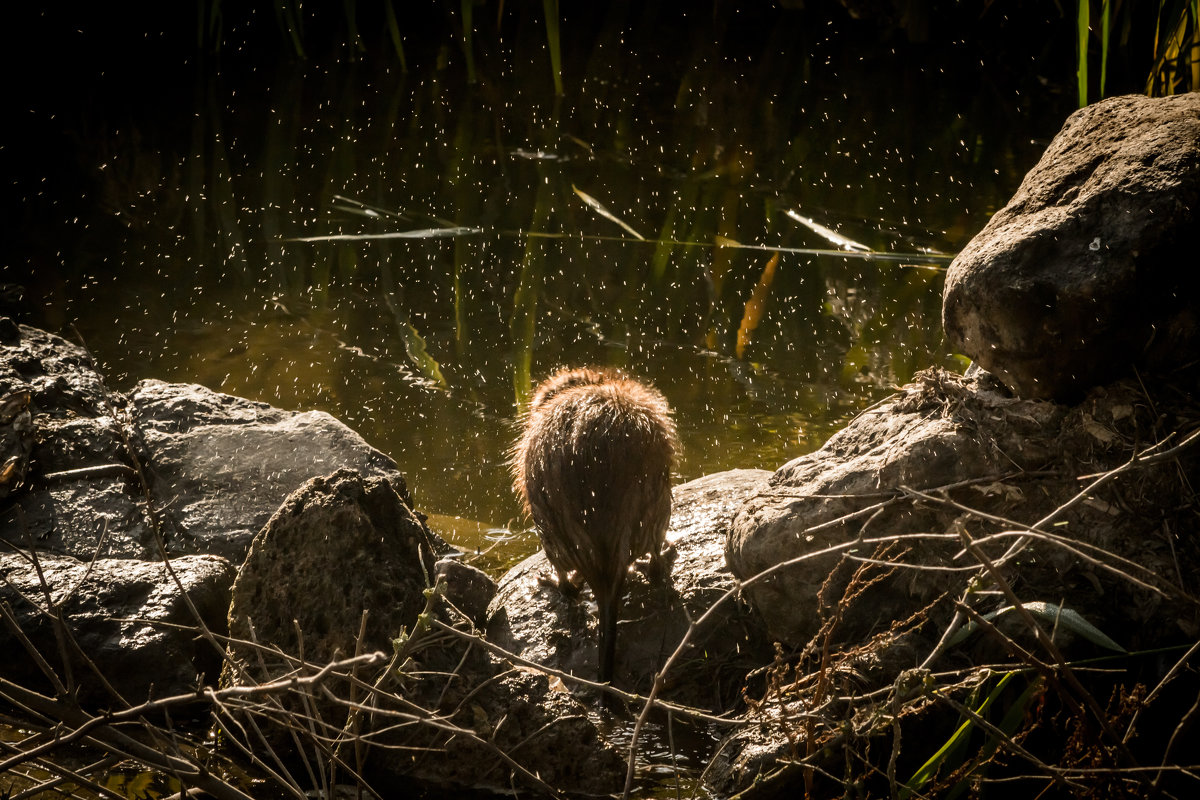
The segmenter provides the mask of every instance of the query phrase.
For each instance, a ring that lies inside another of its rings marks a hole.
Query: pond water
[[[24,197],[26,285],[35,325],[78,331],[118,389],[144,378],[191,382],[287,408],[328,410],[398,461],[421,510],[433,513],[440,532],[466,547],[486,547],[498,528],[524,529],[504,464],[521,400],[533,382],[559,365],[614,364],[659,386],[676,410],[683,450],[678,481],[734,467],[772,468],[817,447],[849,418],[925,367],[963,368],[940,333],[941,284],[946,263],[1011,194],[1070,109],[1069,73],[1044,75],[1062,64],[1030,56],[1015,74],[1001,48],[955,39],[916,45],[832,13],[828,19],[769,6],[745,12],[691,14],[619,3],[563,13],[557,34],[548,34],[540,8],[481,7],[468,44],[451,13],[400,21],[407,73],[382,34],[365,50],[334,43],[297,58],[283,36],[269,44],[227,21],[219,47],[152,35],[139,68],[127,45],[120,60],[81,24],[80,87],[40,97],[30,113],[62,163],[24,167],[14,180]],[[501,549],[503,564],[531,549],[525,536]]]

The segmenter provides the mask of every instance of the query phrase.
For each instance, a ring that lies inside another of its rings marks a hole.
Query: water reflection
[[[1021,89],[971,81],[973,59],[965,53],[856,49],[852,32],[809,25],[803,14],[763,10],[751,31],[735,18],[669,18],[661,12],[596,14],[595,25],[563,23],[564,95],[555,96],[539,27],[506,30],[472,67],[479,81],[469,85],[457,43],[409,41],[407,75],[388,54],[257,65],[231,55],[214,69],[196,71],[190,107],[153,113],[152,100],[128,117],[99,121],[84,156],[97,185],[79,235],[58,267],[32,279],[50,285],[42,324],[74,322],[119,386],[147,377],[194,382],[288,408],[327,409],[398,460],[421,509],[473,522],[453,525],[462,545],[485,548],[494,528],[522,529],[505,465],[518,398],[531,381],[564,364],[617,364],[657,384],[676,408],[683,448],[680,480],[732,467],[772,467],[816,447],[847,418],[923,366],[957,366],[939,331],[941,270],[922,255],[955,251],[1005,201],[1038,151],[1030,137],[1055,130],[1060,113],[1023,118]],[[450,235],[360,240],[327,238],[439,229],[454,228]],[[840,247],[905,257],[883,260],[807,252]]]

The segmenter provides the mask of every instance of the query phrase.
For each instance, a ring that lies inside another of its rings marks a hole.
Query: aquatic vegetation
[[[1194,0],[1159,0],[1156,10],[1151,3],[1124,2],[1120,0],[1076,0],[1076,41],[1078,101],[1079,108],[1110,95],[1107,77],[1112,54],[1123,53],[1135,45],[1130,40],[1140,38],[1136,34],[1147,26],[1148,12],[1156,11],[1152,23],[1152,47],[1148,40],[1145,44],[1151,56],[1143,91],[1150,96],[1165,96],[1200,89],[1200,4]],[[1098,74],[1091,71],[1091,65],[1098,61]],[[1090,78],[1095,73],[1098,80]]]

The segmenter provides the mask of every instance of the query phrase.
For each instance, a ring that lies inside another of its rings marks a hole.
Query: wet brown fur
[[[649,553],[653,571],[663,580],[668,574],[661,552],[671,512],[670,477],[678,444],[669,406],[661,393],[612,369],[569,369],[555,374],[537,387],[512,457],[515,487],[537,527],[547,557],[556,570],[560,589],[572,593],[582,580],[590,586],[598,606],[600,619],[599,674],[601,682],[612,679],[615,650],[616,626],[625,578],[632,563]]]

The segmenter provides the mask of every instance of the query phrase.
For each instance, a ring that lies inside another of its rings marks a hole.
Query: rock
[[[236,639],[269,642],[291,655],[303,654],[309,661],[320,664],[367,650],[390,651],[392,639],[414,623],[425,603],[424,590],[433,571],[435,539],[386,478],[364,478],[351,470],[340,470],[325,478],[313,478],[292,494],[257,535],[234,583],[229,613],[229,634]],[[262,661],[253,649],[245,653],[242,669],[260,681],[286,672],[289,662],[268,658]],[[368,614],[362,642],[356,642],[365,610]]]
[[[981,476],[994,475],[997,481],[1015,468],[1040,466],[1050,455],[1029,433],[1062,417],[1062,411],[1051,404],[1030,402],[1015,406],[1003,388],[983,377],[969,383],[943,373],[930,373],[897,396],[861,415],[816,451],[781,466],[763,489],[753,495],[736,511],[725,554],[732,572],[745,582],[774,567],[775,575],[752,583],[744,590],[775,638],[793,645],[805,645],[829,616],[838,594],[831,581],[844,588],[855,565],[847,561],[846,549],[822,552],[856,540],[912,531],[944,531],[956,512],[894,502],[896,490],[903,486],[928,490]],[[936,572],[909,586],[908,576],[894,588],[907,609],[919,607],[945,588]],[[978,436],[970,421],[994,412],[1005,410],[1008,424],[994,438]],[[877,608],[886,607],[903,616],[894,596],[861,606],[869,618],[861,621],[869,628],[874,622]],[[865,544],[857,554],[871,556],[876,547]],[[801,558],[805,559],[781,571],[777,565]],[[959,546],[952,542],[944,548],[927,547],[955,552]],[[1002,512],[994,500],[987,507]],[[938,413],[949,408],[958,413]]]
[[[961,544],[953,534],[962,523],[975,538],[997,526],[979,513],[1032,525],[1072,499],[1081,485],[1077,476],[1102,472],[1127,462],[1137,446],[1165,434],[1162,426],[1191,417],[1188,401],[1172,388],[1151,404],[1160,414],[1150,413],[1141,387],[1132,381],[1093,391],[1085,403],[1075,407],[1012,398],[984,372],[970,378],[929,370],[893,398],[859,417],[817,451],[780,467],[766,488],[746,500],[734,517],[727,553],[732,572],[745,581],[774,566],[773,576],[747,584],[746,594],[776,638],[803,647],[838,612],[838,640],[862,641],[880,629],[879,608],[887,609],[887,620],[903,619],[963,585],[963,571],[889,571],[887,561],[902,561],[937,568],[962,566]],[[1150,481],[1159,470],[1147,465],[1128,480],[1136,481],[1137,494],[1099,495],[1056,517],[1054,532],[1129,558],[1168,580],[1164,591],[1177,593],[1184,546],[1189,560],[1200,555],[1191,545],[1173,545],[1159,525],[1164,508],[1185,508],[1180,484],[1163,471],[1161,484]],[[1038,544],[1036,566],[1022,565],[1019,578],[1030,601],[1066,598],[1066,605],[1113,620],[1135,637],[1165,635],[1163,621],[1155,618],[1163,599],[1080,562],[1075,554]],[[881,571],[853,605],[842,600],[853,573],[869,574],[873,566],[862,558],[882,560]],[[1013,541],[990,543],[988,552],[997,559]],[[1180,607],[1168,630],[1179,620],[1191,625],[1191,614]],[[1129,597],[1130,605],[1108,608],[1117,595]],[[1095,592],[1099,585],[1107,586],[1102,602]],[[909,490],[937,496],[928,501]]]
[[[1187,478],[1200,466],[1200,436],[1195,436],[1197,370],[1178,383],[1145,388],[1135,379],[1093,389],[1075,407],[1012,397],[992,376],[976,369],[970,378],[928,370],[894,397],[866,411],[817,451],[784,465],[735,512],[726,556],[772,634],[790,646],[768,670],[767,684],[780,689],[754,705],[744,724],[721,745],[719,760],[706,778],[717,795],[775,796],[805,784],[794,754],[813,753],[819,770],[838,774],[850,751],[890,750],[891,716],[904,720],[906,743],[949,734],[960,718],[926,696],[924,687],[967,698],[973,665],[1011,662],[1017,646],[1050,660],[1021,615],[1007,612],[994,623],[1009,639],[970,626],[942,641],[963,604],[983,616],[1010,605],[1002,585],[1030,608],[1043,608],[1041,623],[1069,661],[1113,653],[1102,637],[1133,653],[1193,644],[1200,631],[1195,575],[1200,574],[1200,541],[1190,534],[1195,496]],[[1128,661],[1127,686],[1161,680],[1161,669],[1136,660]],[[1092,694],[1105,699],[1113,691],[1112,676],[1093,676]],[[876,762],[867,770],[883,776],[887,765]],[[799,722],[817,706],[824,709],[809,722]],[[863,791],[886,794],[886,782]],[[982,567],[981,553],[996,567],[994,572]]]
[[[325,412],[287,412],[265,404],[217,393],[200,386],[142,380],[130,394],[131,418],[140,436],[153,477],[152,487],[170,525],[169,547],[176,552],[216,552],[237,561],[243,557],[250,541],[287,497],[309,479],[342,468],[357,470],[363,476],[385,477],[407,501],[406,483],[392,460],[367,444],[358,434]]]
[[[57,336],[25,325],[17,325],[7,318],[0,319],[0,385],[12,386],[27,385],[32,389],[35,402],[41,410],[61,416],[71,412],[80,415],[95,415],[103,411],[99,406],[104,396],[103,381],[84,349]]]
[[[704,783],[709,796],[756,800],[798,797],[843,797],[848,785],[861,790],[860,797],[889,797],[885,770],[876,766],[881,761],[886,765],[894,740],[904,744],[896,753],[905,757],[897,770],[902,786],[921,762],[908,763],[919,755],[932,754],[954,729],[928,728],[929,718],[937,716],[935,707],[921,699],[920,690],[924,672],[917,669],[901,677],[877,704],[863,703],[864,709],[856,714],[853,705],[839,699],[828,703],[818,717],[839,714],[836,734],[824,720],[807,729],[803,721],[811,707],[793,697],[784,702],[773,697],[750,712],[748,721],[722,739],[704,773]],[[941,686],[941,696],[961,703],[970,701],[969,686]],[[858,690],[852,685],[839,688],[852,698]],[[945,797],[947,792],[926,792],[923,797]],[[808,735],[824,744],[808,748]],[[847,768],[846,757],[852,754],[858,763]],[[872,763],[873,749],[884,753]],[[807,759],[796,758],[807,750]],[[806,763],[816,769],[805,770]]]
[[[485,789],[498,793],[512,791],[514,783],[543,790],[539,794],[550,795],[552,791],[574,796],[615,796],[623,786],[627,766],[621,748],[603,737],[583,706],[544,675],[514,667],[511,663],[461,641],[453,646],[438,640],[416,647],[415,668],[446,676],[442,681],[427,679],[405,689],[404,699],[425,708],[437,709],[444,718],[453,720],[474,734],[452,736],[419,727],[405,734],[381,737],[384,743],[412,750],[400,756],[384,754],[377,769],[386,779],[383,785],[394,785],[397,777],[415,778],[446,790]],[[509,756],[517,769],[502,756]]]
[[[160,554],[146,510],[146,492],[136,467],[142,467],[170,554],[214,553],[240,564],[251,539],[290,493],[310,478],[344,467],[387,478],[405,495],[404,482],[393,461],[367,444],[359,435],[324,412],[291,412],[195,386],[148,381],[138,384],[128,397],[108,390],[84,349],[43,331],[0,319],[0,398],[28,393],[32,430],[12,431],[3,459],[18,458],[33,437],[23,479],[8,487],[11,501],[0,514],[0,538],[24,546],[33,541],[38,547],[85,560],[94,555],[158,560]],[[6,440],[0,419],[0,445]]]
[[[114,407],[88,354],[78,346],[49,333],[3,320],[0,335],[0,395],[28,391],[32,445],[21,490],[10,492],[11,501],[0,514],[0,537],[21,547],[29,544],[86,561],[94,556],[158,558],[131,477],[135,475],[122,440]],[[111,395],[114,403],[121,405],[124,399]]]
[[[302,704],[292,692],[282,706],[295,722],[308,718],[332,736],[351,728],[371,733],[357,745],[369,756],[368,774],[392,786],[400,779],[416,779],[458,789],[479,787],[510,788],[513,781],[538,786],[539,779],[567,792],[610,793],[619,788],[625,765],[615,747],[603,742],[581,706],[564,693],[552,691],[547,677],[516,669],[484,648],[455,609],[426,596],[427,577],[434,576],[434,553],[442,548],[385,478],[365,478],[342,470],[326,479],[314,479],[292,495],[255,539],[235,585],[229,618],[236,667],[225,671],[225,683],[247,686],[291,675],[311,676],[332,660],[373,651],[397,655],[362,672],[360,685],[349,681],[345,671],[331,671]],[[466,565],[442,561],[441,573],[448,576],[448,597],[456,597],[467,606],[478,606],[487,584]],[[286,727],[272,727],[259,720],[276,752],[285,752],[292,739]],[[417,616],[426,609],[464,635],[448,635]],[[282,654],[265,653],[245,643],[252,638],[278,648]],[[348,712],[357,701],[377,710],[368,715]],[[262,708],[250,705],[243,712],[257,714]],[[305,666],[294,659],[303,652]]]
[[[78,655],[72,656],[70,673],[79,686],[79,699],[82,704],[117,709],[124,705],[104,688],[105,680],[130,704],[194,691],[199,681],[214,682],[222,660],[217,644],[196,637],[196,621],[184,597],[185,592],[207,628],[217,635],[225,634],[225,610],[235,568],[218,556],[196,555],[176,558],[169,563],[178,583],[163,563],[101,558],[90,564],[65,556],[41,553],[36,555],[49,592],[73,640],[97,668],[93,671]],[[26,553],[0,551],[0,599],[11,607],[20,630],[66,684],[54,622],[43,610],[47,599],[31,558]],[[0,626],[0,675],[34,690],[53,693],[53,686],[8,626]]]
[[[726,569],[723,551],[730,516],[742,499],[764,488],[769,473],[759,470],[734,470],[698,479],[674,488],[674,505],[667,539],[675,548],[669,597],[638,573],[631,575],[618,629],[615,686],[642,693],[649,690],[654,676],[682,640],[691,619],[697,619],[737,583]],[[511,569],[502,579],[489,611],[488,639],[523,658],[594,681],[597,674],[596,615],[586,600],[590,592],[572,600],[541,580],[554,574],[541,550]],[[747,668],[771,657],[758,620],[735,600],[726,600],[691,640],[689,651],[668,676],[664,697],[683,703],[717,709],[728,708],[738,697]]]
[[[1130,374],[1132,369],[1167,370],[1200,356],[1200,273],[1194,268],[1200,245],[1200,95],[1196,92],[1157,99],[1135,96],[1112,98],[1074,112],[1012,198],[954,260],[946,276],[942,324],[953,347],[993,373],[1021,397],[1077,400],[1087,388]]]

